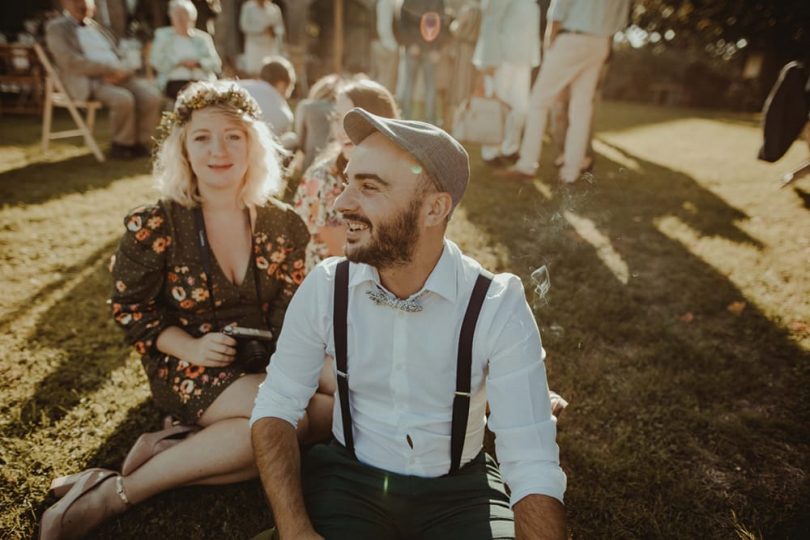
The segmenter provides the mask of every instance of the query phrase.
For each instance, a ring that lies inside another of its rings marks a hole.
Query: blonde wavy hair
[[[164,137],[159,143],[153,164],[153,174],[162,199],[175,202],[187,208],[199,205],[202,201],[198,191],[196,178],[191,168],[186,149],[189,122],[194,111],[210,108],[215,108],[242,124],[247,134],[248,146],[248,165],[239,197],[244,204],[250,206],[261,206],[282,189],[281,157],[287,153],[276,140],[266,123],[259,119],[258,106],[249,93],[232,81],[217,81],[212,82],[197,82],[190,85],[179,94],[173,112],[165,114],[160,126]]]

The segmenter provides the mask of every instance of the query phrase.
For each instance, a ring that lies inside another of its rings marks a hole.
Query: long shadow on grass
[[[737,242],[759,245],[733,224],[745,216],[683,174],[631,156],[640,164],[640,170],[620,172],[620,164],[598,157],[596,182],[552,191],[549,200],[532,184],[476,177],[463,201],[469,220],[510,250],[511,269],[527,280],[530,271],[544,263],[550,270],[552,289],[546,301],[537,303],[536,313],[549,355],[549,381],[573,403],[564,415],[559,438],[562,459],[570,481],[565,501],[576,537],[680,537],[727,538],[746,527],[770,537],[798,537],[810,524],[806,515],[810,497],[804,474],[810,464],[810,357],[751,304],[738,316],[729,312],[726,306],[745,297],[727,278],[656,228],[655,219],[673,214],[703,235],[718,235]],[[591,245],[567,223],[566,211],[586,219],[606,238],[628,269],[628,282],[624,285]],[[552,177],[553,171],[544,169],[540,176]]]
[[[26,204],[39,204],[62,196],[106,187],[118,179],[148,173],[148,162],[142,159],[127,161],[107,161],[99,164],[92,155],[83,155],[56,162],[34,163],[21,168],[0,172],[0,202],[11,205]]]
[[[102,263],[103,261],[107,260],[117,245],[118,239],[108,243],[97,250],[91,255],[82,261],[78,263],[63,269],[60,273],[62,277],[36,291],[24,300],[24,304],[18,306],[0,318],[0,330],[5,330],[7,325],[11,325],[27,312],[41,303],[49,295],[57,291],[63,287],[74,278],[75,274],[91,266]]]
[[[94,260],[94,270],[85,278],[78,283],[59,301],[41,317],[26,346],[29,350],[46,349],[57,349],[63,351],[63,358],[37,386],[32,396],[21,407],[20,422],[8,426],[6,435],[15,434],[19,436],[36,427],[43,416],[53,421],[61,419],[88,394],[93,392],[109,380],[110,373],[115,369],[124,365],[130,349],[124,344],[120,330],[114,326],[106,301],[110,290],[110,277],[106,266],[107,256]],[[107,254],[113,250],[108,246]]]
[[[805,209],[810,210],[810,193],[801,189],[797,187],[793,190],[801,200]]]

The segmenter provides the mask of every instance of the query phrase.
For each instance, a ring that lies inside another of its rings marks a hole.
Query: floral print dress
[[[188,424],[195,424],[206,410],[226,387],[247,372],[238,362],[222,368],[195,365],[159,351],[156,346],[157,336],[169,326],[177,326],[196,338],[216,329],[197,237],[194,211],[169,201],[132,210],[124,220],[126,231],[111,262],[114,285],[111,301],[113,317],[125,332],[127,339],[140,354],[155,401],[159,408]],[[253,233],[253,259],[242,282],[237,286],[225,276],[209,247],[211,266],[211,286],[216,303],[216,319],[222,327],[229,325],[267,329],[278,337],[289,300],[305,276],[305,255],[309,234],[304,223],[288,205],[275,201],[257,209]],[[259,272],[262,316],[258,311],[254,273]]]
[[[339,226],[343,224],[340,213],[335,210],[335,201],[343,189],[343,181],[339,175],[336,166],[337,152],[316,161],[304,172],[292,203],[296,211],[306,223],[312,238],[307,249],[306,266],[307,272],[329,255],[326,244],[318,241],[316,235],[320,228],[326,226]]]

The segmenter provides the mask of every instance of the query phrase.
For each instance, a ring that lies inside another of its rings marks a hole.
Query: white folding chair
[[[42,151],[47,154],[50,140],[81,136],[99,162],[104,162],[105,158],[93,135],[93,131],[97,110],[103,107],[102,102],[93,100],[83,101],[73,100],[67,92],[45,50],[38,43],[34,47],[37,55],[45,70],[45,96],[43,110]],[[52,119],[54,107],[67,108],[77,127],[78,128],[62,131],[52,131]],[[86,110],[86,117],[82,116],[78,109]]]

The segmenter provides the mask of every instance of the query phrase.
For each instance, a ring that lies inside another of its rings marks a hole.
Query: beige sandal
[[[74,475],[75,481],[70,489],[62,499],[45,511],[40,522],[39,540],[52,540],[72,538],[81,538],[98,525],[110,517],[123,513],[130,505],[129,501],[124,490],[123,479],[117,472],[105,469],[93,468]],[[76,504],[85,496],[114,477],[116,496],[111,504],[106,502],[100,507],[89,506],[85,507]],[[73,509],[72,515],[67,515]]]

